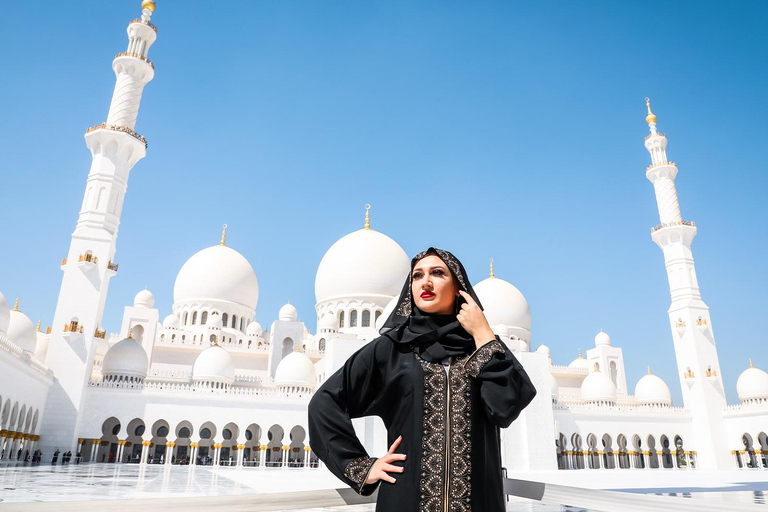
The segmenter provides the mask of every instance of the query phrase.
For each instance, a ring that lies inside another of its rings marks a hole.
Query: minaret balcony
[[[647,172],[654,168],[659,167],[668,166],[677,167],[675,162],[660,162],[662,163],[657,163],[649,165],[646,169],[646,173]]]
[[[107,275],[112,276],[116,275],[118,271],[119,264],[109,261],[107,267]]]
[[[650,134],[647,136],[645,138],[646,141],[653,137],[665,137],[667,136],[663,133],[657,132],[657,133],[653,134],[655,133]]]
[[[142,18],[137,18],[135,19],[130,21],[129,24],[139,23],[145,25],[146,25],[153,29],[156,34],[157,32],[157,27],[153,24],[147,20],[143,20]]]
[[[65,270],[67,263],[67,258],[62,258],[61,264],[60,268],[62,269],[60,270]]]
[[[100,123],[102,124],[91,127],[86,130],[86,134],[99,130],[108,130],[122,132],[126,133],[142,143],[146,149],[148,145],[146,138],[129,128],[124,126],[110,125],[106,123]]]
[[[655,227],[651,228],[651,234],[657,231],[668,227],[677,226],[688,226],[695,227],[695,221],[687,221],[683,220],[681,221],[675,222],[662,224]]]
[[[95,338],[106,339],[106,332],[105,330],[101,330],[97,328],[95,329],[94,336]]]
[[[116,55],[115,58],[116,59],[124,57],[129,57],[136,58],[143,61],[151,66],[152,70],[154,70],[154,64],[146,57],[138,53],[132,52],[121,52]]]
[[[82,325],[78,325],[78,322],[72,321],[72,322],[65,324],[63,330],[66,333],[83,333],[83,327]]]
[[[79,255],[77,266],[86,272],[96,269],[98,261],[98,257],[90,253],[89,253]]]

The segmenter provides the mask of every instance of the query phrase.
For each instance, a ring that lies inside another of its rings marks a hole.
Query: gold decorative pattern
[[[365,456],[364,457],[360,457],[347,464],[344,470],[344,475],[350,480],[356,483],[358,487],[357,492],[361,494],[369,472],[377,458]]]
[[[468,358],[457,358],[451,366],[447,376],[441,364],[424,361],[414,354],[420,361],[425,373],[424,379],[424,407],[419,512],[440,512],[447,510],[454,512],[471,512],[471,486],[470,482],[471,470],[471,441],[470,437],[471,415],[470,389],[471,385],[465,364]]]
[[[464,365],[468,374],[473,377],[477,377],[485,364],[490,361],[495,353],[499,353],[503,354],[504,350],[501,344],[498,340],[493,340],[493,341],[486,343],[473,352]]]

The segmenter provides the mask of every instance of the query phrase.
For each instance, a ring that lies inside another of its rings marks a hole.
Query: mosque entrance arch
[[[635,469],[644,469],[646,466],[645,459],[642,448],[642,442],[640,437],[636,433],[633,437],[633,441],[635,462]]]
[[[742,437],[742,441],[744,448],[743,463],[742,467],[753,468],[757,467],[756,455],[754,449],[753,442],[753,438],[748,433],[744,433]]]
[[[198,460],[194,463],[205,465],[209,465],[213,463],[213,440],[217,433],[216,425],[209,421],[202,424],[199,431],[199,445],[197,458]]]
[[[761,466],[764,468],[768,468],[768,435],[764,432],[760,432],[758,435],[758,442],[760,446],[761,452],[760,456],[761,460]]]
[[[183,420],[175,427],[175,443],[174,456],[177,464],[189,464],[190,462],[189,458],[191,454],[191,439],[194,429],[192,423],[187,420]]]
[[[220,450],[219,461],[220,465],[227,465],[231,466],[236,464],[237,458],[237,449],[239,433],[239,427],[234,423],[231,422],[226,424],[222,431],[222,446]]]
[[[114,462],[117,454],[118,443],[118,436],[122,427],[119,420],[113,416],[103,422],[102,427],[102,434],[96,460],[98,462]]]
[[[612,444],[612,440],[611,436],[606,433],[602,438],[603,450],[603,467],[606,469],[616,469],[615,461]]]
[[[575,433],[572,437],[571,440],[573,447],[573,460],[572,467],[575,469],[584,469],[585,467],[584,454],[583,450],[582,439],[579,434]]]
[[[589,454],[589,469],[600,469],[600,457],[597,448],[597,439],[594,434],[590,433],[587,438],[587,442]]]
[[[652,469],[660,469],[659,459],[656,446],[656,441],[653,435],[648,435],[648,453],[649,451],[648,460],[648,467]]]
[[[268,439],[268,447],[265,464],[266,467],[279,467],[282,462],[282,450],[284,434],[284,429],[279,425],[276,424],[269,428],[267,435]]]
[[[154,446],[154,452],[150,455],[152,463],[157,463],[161,464],[165,462],[165,459],[167,450],[168,436],[170,432],[170,425],[166,420],[162,419],[155,422],[152,427],[152,436],[151,441]]]
[[[306,438],[306,431],[302,426],[296,425],[291,430],[289,436],[290,442],[288,456],[288,467],[305,467],[305,446],[304,442]]]
[[[292,352],[293,352],[294,348],[294,341],[289,337],[288,337],[283,340],[282,345],[282,351],[281,355],[283,359],[284,358]]]
[[[244,433],[245,441],[244,446],[243,465],[248,466],[258,466],[260,463],[260,442],[262,433],[262,429],[258,424],[252,423],[246,429]]]
[[[618,467],[621,469],[627,469],[631,468],[627,446],[627,438],[622,434],[617,435],[618,455]]]
[[[143,446],[143,436],[146,430],[146,426],[143,420],[139,418],[134,418],[127,426],[125,449],[122,459],[123,462],[135,463],[139,463]]]

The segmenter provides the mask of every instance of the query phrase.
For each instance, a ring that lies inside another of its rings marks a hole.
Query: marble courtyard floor
[[[131,464],[84,464],[80,465],[0,466],[0,512],[11,511],[56,510],[57,512],[99,510],[117,511],[140,508],[142,512],[183,510],[189,512],[198,510],[239,511],[270,510],[284,512],[354,511],[361,512],[373,512],[375,504],[366,504],[323,506],[331,495],[343,503],[333,489],[340,487],[340,482],[327,472],[297,469],[275,470],[220,468],[201,466],[142,466]],[[588,512],[583,509],[541,504],[521,499],[514,499],[509,502],[507,510],[517,512]],[[301,503],[300,508],[279,508],[281,499],[297,504]]]

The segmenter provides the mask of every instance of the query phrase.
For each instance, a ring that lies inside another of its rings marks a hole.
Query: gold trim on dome
[[[751,357],[749,360],[749,362],[750,368],[754,368]]]
[[[494,264],[493,266],[494,259],[492,258],[490,258],[490,278],[495,278],[494,269]]]
[[[365,208],[366,212],[365,217],[365,222],[364,229],[366,230],[370,230],[370,216],[369,211],[371,207],[371,205],[366,203]]]
[[[223,229],[220,244],[222,246],[226,246],[226,230],[228,226],[226,223],[224,224],[223,225]]]
[[[17,296],[13,310],[14,311],[20,312],[19,307],[19,299]]]

